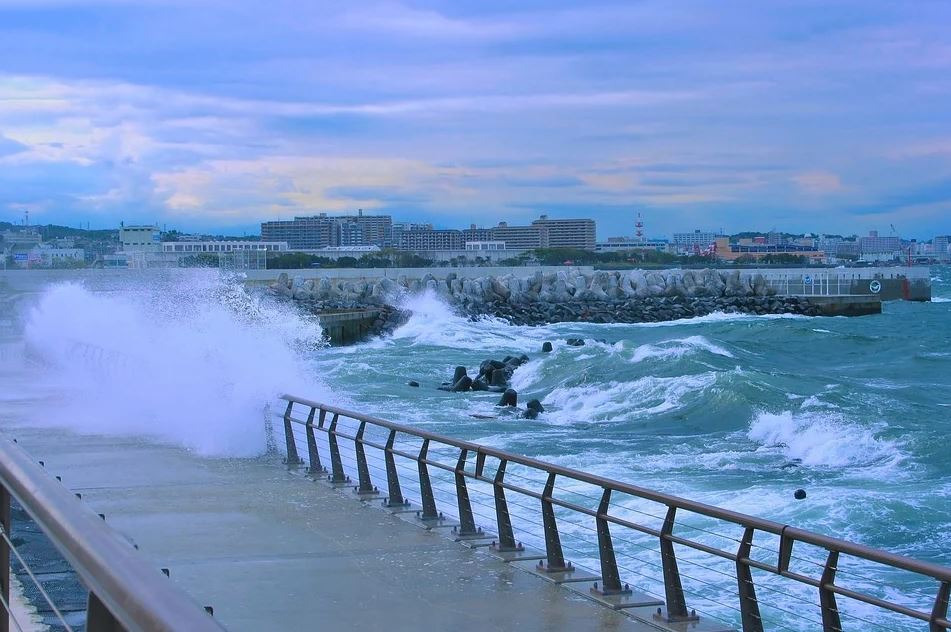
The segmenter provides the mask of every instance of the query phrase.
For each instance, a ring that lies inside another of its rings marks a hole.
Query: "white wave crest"
[[[651,359],[677,359],[681,357],[703,351],[724,357],[731,358],[735,357],[732,353],[702,336],[697,335],[681,339],[674,339],[655,344],[645,344],[636,348],[631,358],[632,362],[636,363]]]
[[[804,466],[837,467],[887,465],[897,464],[904,456],[896,442],[876,437],[874,429],[845,420],[840,414],[828,411],[807,410],[800,413],[786,411],[779,413],[759,412],[753,420],[747,435],[752,441],[762,444],[765,449],[780,449],[787,459],[798,459]]]
[[[697,393],[712,386],[716,381],[716,373],[707,373],[670,377],[647,376],[631,382],[613,382],[557,388],[545,397],[544,403],[549,411],[546,416],[549,421],[559,424],[596,421],[616,421],[656,414],[679,408],[687,395]]]
[[[152,436],[212,455],[254,455],[265,451],[265,407],[284,391],[319,397],[324,393],[307,375],[301,353],[322,343],[320,326],[291,307],[248,294],[240,284],[227,282],[216,274],[199,273],[162,280],[130,276],[118,291],[96,292],[74,282],[49,286],[29,314],[23,335],[28,349],[40,366],[40,378],[62,395],[43,410],[45,423],[68,426],[82,432]]]
[[[945,297],[932,297],[930,302],[937,303],[946,303],[951,302],[951,298]]]

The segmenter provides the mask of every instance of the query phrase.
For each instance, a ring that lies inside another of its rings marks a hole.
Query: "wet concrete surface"
[[[278,458],[242,459],[203,459],[183,449],[130,438],[77,435],[65,430],[19,426],[8,417],[0,421],[0,429],[32,454],[97,513],[105,514],[108,523],[133,541],[152,565],[169,569],[171,580],[189,593],[198,604],[213,606],[215,617],[231,630],[304,630],[313,628],[379,630],[451,629],[456,630],[649,630],[654,628],[592,602],[489,555],[449,540],[444,530],[423,530],[370,503],[357,500],[350,489],[333,489],[298,472],[289,472]]]

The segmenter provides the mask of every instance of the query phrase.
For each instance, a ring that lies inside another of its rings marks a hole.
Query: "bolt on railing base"
[[[384,497],[381,503],[382,507],[388,510],[392,513],[418,513],[422,511],[422,508],[418,505],[406,499],[401,502],[391,502],[389,497]]]
[[[496,536],[487,533],[480,527],[478,527],[474,530],[464,530],[459,526],[454,526],[452,530],[453,538],[456,541],[471,540],[477,540],[494,539]]]
[[[353,488],[355,494],[363,500],[379,497],[380,493],[379,489],[375,487],[371,489],[365,489],[361,490],[358,485]]]
[[[653,618],[658,621],[662,621],[667,623],[699,622],[700,618],[693,609],[689,615],[671,615],[665,608],[657,608]]]

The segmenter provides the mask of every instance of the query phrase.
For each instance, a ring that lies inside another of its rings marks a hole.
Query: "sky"
[[[885,0],[639,1],[486,0],[325,2],[224,0],[0,0],[0,220],[67,224],[112,227],[120,223],[152,222],[185,230],[257,234],[261,221],[319,212],[388,212],[398,221],[429,221],[446,228],[528,222],[540,215],[596,218],[600,238],[633,234],[634,212],[642,213],[649,237],[692,229],[892,234],[923,238],[951,232],[951,4],[945,0]]]

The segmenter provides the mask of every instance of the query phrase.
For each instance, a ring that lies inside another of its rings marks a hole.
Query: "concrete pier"
[[[0,411],[2,433],[18,438],[20,444],[71,490],[82,494],[82,501],[135,543],[155,567],[168,568],[172,580],[201,604],[214,607],[214,616],[231,631],[330,629],[399,630],[443,629],[483,631],[492,629],[642,631],[655,629],[617,612],[586,600],[476,549],[466,548],[436,531],[422,530],[355,498],[349,489],[335,490],[289,471],[275,459],[202,459],[180,448],[153,444],[139,439],[76,435],[65,430],[19,427],[7,408]]]

